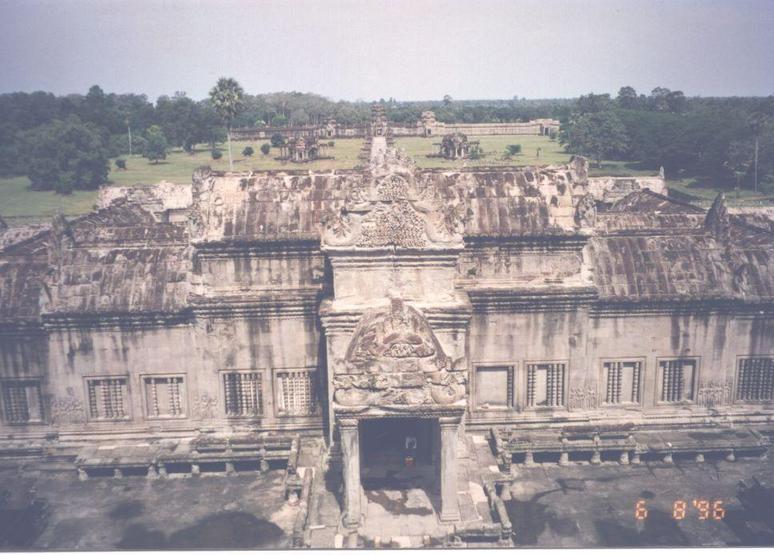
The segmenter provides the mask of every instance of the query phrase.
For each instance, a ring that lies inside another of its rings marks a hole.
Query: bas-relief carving
[[[453,361],[447,357],[425,318],[420,312],[397,299],[392,299],[389,307],[372,311],[364,315],[354,333],[344,360],[338,362],[337,372],[333,379],[335,402],[344,406],[424,405],[429,404],[445,405],[453,403],[465,397],[467,378],[461,360]]]
[[[80,424],[86,421],[85,409],[82,401],[74,396],[69,396],[65,398],[55,398],[51,400],[50,410],[52,423],[57,424]]]
[[[587,381],[583,385],[575,387],[570,387],[569,396],[568,408],[583,409],[595,409],[598,405],[598,399],[597,392],[593,384]]]
[[[322,235],[323,245],[333,247],[345,246],[367,248],[391,247],[414,248],[461,246],[466,208],[463,203],[442,201],[435,193],[425,191],[420,196],[411,184],[411,171],[401,167],[401,174],[395,173],[375,177],[369,187],[353,187],[348,193],[344,206],[326,214],[322,221],[323,227]]]
[[[204,393],[194,399],[192,407],[194,415],[202,419],[210,419],[215,418],[215,413],[218,402],[217,397],[211,396],[205,393]]]
[[[710,381],[700,384],[697,393],[697,405],[708,408],[729,404],[733,401],[733,378],[728,378],[725,382],[719,381]]]

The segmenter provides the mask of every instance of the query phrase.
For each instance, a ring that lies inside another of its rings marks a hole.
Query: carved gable
[[[453,203],[430,194],[419,195],[413,184],[415,180],[415,168],[406,162],[395,151],[389,151],[381,156],[385,159],[372,167],[372,178],[368,186],[350,188],[344,206],[327,214],[323,222],[322,244],[325,250],[337,247],[423,249],[461,248],[465,210],[461,202]]]
[[[341,406],[376,406],[433,404],[442,405],[454,403],[464,397],[466,379],[464,369],[458,367],[447,357],[424,316],[417,310],[398,299],[392,299],[388,307],[369,311],[363,316],[354,332],[342,366],[334,379],[334,399]]]

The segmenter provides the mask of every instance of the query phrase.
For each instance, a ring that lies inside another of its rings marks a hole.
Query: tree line
[[[637,94],[633,87],[621,87],[615,99],[608,94],[588,94],[577,99],[571,113],[562,120],[560,139],[567,151],[591,157],[598,166],[602,159],[637,161],[641,167],[655,169],[663,167],[669,178],[697,177],[715,186],[726,188],[736,186],[758,190],[774,188],[774,96],[762,98],[731,97],[727,98],[686,98],[681,91],[674,91],[661,87],[654,89],[649,95]]]
[[[53,189],[66,194],[75,189],[95,188],[108,180],[108,159],[130,154],[142,154],[152,163],[165,158],[168,148],[179,148],[192,153],[197,145],[206,144],[215,152],[215,144],[230,140],[230,129],[241,127],[321,125],[331,118],[344,125],[366,124],[370,119],[371,102],[334,101],[313,93],[285,92],[253,95],[245,93],[233,79],[220,79],[206,100],[195,100],[180,92],[151,101],[144,95],[106,93],[96,84],[84,95],[57,96],[45,92],[0,94],[0,176],[28,175],[34,189]],[[450,123],[485,123],[527,121],[538,118],[555,118],[562,121],[560,140],[568,152],[589,156],[598,164],[603,158],[636,161],[644,168],[664,167],[671,178],[686,175],[705,176],[716,183],[774,187],[774,98],[688,98],[682,92],[660,87],[641,95],[631,87],[622,87],[615,98],[608,94],[588,94],[576,99],[534,99],[456,100],[447,94],[443,99],[426,101],[399,101],[393,98],[380,99],[390,121],[411,125],[418,121],[423,111],[432,110],[439,121]]]

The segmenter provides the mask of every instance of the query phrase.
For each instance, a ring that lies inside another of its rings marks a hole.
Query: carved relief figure
[[[577,206],[575,216],[575,224],[581,227],[594,227],[596,220],[596,202],[594,198],[591,194],[585,194],[580,200]]]
[[[401,299],[392,299],[389,307],[366,313],[355,331],[344,361],[345,373],[336,375],[334,379],[334,400],[344,406],[391,405],[451,404],[463,398],[466,391],[466,376],[460,361],[453,362],[447,357],[424,316],[417,310],[407,305]]]

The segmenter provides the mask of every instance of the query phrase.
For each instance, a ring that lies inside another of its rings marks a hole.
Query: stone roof
[[[0,326],[7,323],[34,322],[38,320],[40,313],[41,295],[43,291],[43,284],[48,268],[47,260],[43,258],[31,259],[16,259],[0,258]]]
[[[42,317],[67,314],[177,313],[187,306],[191,260],[186,227],[158,222],[138,205],[120,199],[109,207],[69,221],[58,215],[50,226],[20,235],[0,253],[0,323],[12,321],[35,321]]]
[[[616,235],[599,235],[590,239],[589,258],[594,268],[594,279],[601,298],[615,300],[687,300],[691,299],[764,301],[774,299],[774,234],[767,229],[753,226],[738,217],[728,214],[722,194],[706,214],[702,209],[646,191],[627,196],[601,217],[620,222]],[[650,229],[647,234],[638,233],[644,229]],[[605,231],[610,231],[610,225],[604,224]]]
[[[231,241],[271,241],[301,239],[319,240],[321,224],[328,215],[344,208],[352,193],[368,186],[369,178],[360,172],[338,172],[326,174],[300,174],[296,172],[261,173],[253,176],[202,171],[196,174],[194,180],[192,218],[195,222],[193,236],[195,243]],[[416,189],[448,202],[457,199],[465,206],[465,235],[473,236],[554,235],[575,233],[572,217],[573,211],[573,185],[578,180],[570,169],[526,169],[508,171],[491,169],[450,172],[424,171],[416,175]]]
[[[601,208],[597,215],[597,223],[596,227],[599,232],[610,234],[630,233],[635,231],[653,233],[680,233],[690,230],[697,230],[701,228],[705,218],[705,210],[670,198],[646,189],[633,192],[625,196],[608,208]]]
[[[120,200],[107,208],[69,222],[54,222],[49,250],[52,272],[50,283],[52,297],[47,312],[52,314],[73,313],[172,313],[182,310],[187,305],[188,277],[191,261],[186,227],[156,222],[152,215],[137,205]]]
[[[59,215],[50,225],[0,230],[0,325],[60,317],[129,314],[177,315],[190,307],[195,250],[275,242],[305,241],[318,249],[324,232],[334,248],[417,248],[413,242],[376,241],[372,235],[391,226],[402,234],[400,211],[408,211],[421,244],[441,248],[461,248],[463,241],[479,238],[546,240],[561,236],[589,242],[585,253],[600,300],[611,301],[731,300],[751,302],[774,301],[774,235],[771,225],[760,225],[761,219],[729,214],[721,197],[708,211],[647,190],[635,191],[611,204],[595,201],[585,186],[586,176],[583,164],[542,168],[483,168],[456,170],[419,170],[406,166],[398,172],[340,171],[321,174],[306,172],[217,173],[205,168],[194,172],[190,206],[175,205],[188,220],[178,224],[163,222],[163,194],[151,188],[132,196],[112,195],[108,206],[70,221]],[[396,159],[385,161],[387,170]],[[354,222],[361,227],[344,229]]]

